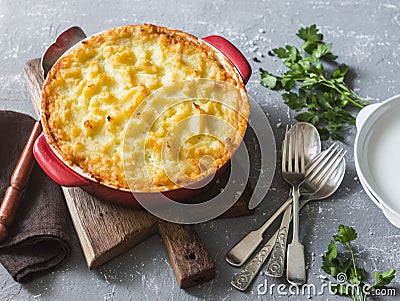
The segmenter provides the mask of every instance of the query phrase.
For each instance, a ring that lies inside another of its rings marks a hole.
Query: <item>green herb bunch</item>
[[[338,230],[338,234],[334,235],[332,240],[329,245],[326,253],[322,259],[323,263],[322,268],[326,273],[331,275],[337,279],[340,283],[331,284],[331,291],[348,297],[355,301],[365,301],[374,288],[381,288],[391,283],[391,282],[395,276],[395,271],[393,268],[388,271],[380,273],[376,271],[374,274],[375,278],[375,283],[371,285],[365,283],[364,280],[366,272],[364,268],[360,268],[356,265],[354,252],[350,242],[354,241],[357,237],[357,233],[352,227],[340,225]],[[348,250],[350,256],[347,256],[343,253],[339,253],[337,246],[338,243],[343,246]]]
[[[300,113],[296,116],[296,120],[308,122],[316,126],[323,140],[330,138],[343,141],[342,131],[355,125],[355,118],[351,113],[351,107],[361,108],[369,104],[348,87],[344,80],[349,69],[347,65],[336,62],[337,56],[331,53],[332,44],[324,44],[322,35],[315,24],[309,27],[301,28],[296,35],[304,41],[299,50],[294,46],[287,45],[279,48],[273,49],[273,53],[282,59],[288,70],[279,76],[274,75],[267,71],[261,69],[261,84],[266,87],[277,90],[283,89],[288,92],[282,94],[285,103],[292,109]],[[327,65],[336,70],[332,72],[328,70]]]

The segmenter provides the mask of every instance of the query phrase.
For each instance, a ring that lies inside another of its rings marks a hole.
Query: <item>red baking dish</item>
[[[34,147],[34,155],[38,163],[48,176],[54,181],[60,185],[66,187],[80,187],[95,196],[108,201],[128,206],[136,206],[139,204],[132,193],[129,189],[115,187],[107,184],[101,183],[90,175],[85,173],[78,169],[72,167],[65,161],[61,157],[50,143],[46,140],[46,136],[42,133],[36,141]],[[201,39],[201,41],[211,46],[218,52],[227,58],[230,63],[234,65],[234,69],[237,74],[237,78],[241,79],[243,86],[247,83],[251,75],[251,67],[245,58],[236,47],[223,37],[217,36],[208,36]],[[180,188],[161,192],[162,194],[171,199],[178,201],[184,202],[204,190],[207,185],[199,189]],[[157,197],[160,195],[159,192],[135,192],[143,195],[147,199],[157,201]],[[211,183],[216,179],[221,176],[226,167],[229,166],[228,162],[221,166],[213,176]]]

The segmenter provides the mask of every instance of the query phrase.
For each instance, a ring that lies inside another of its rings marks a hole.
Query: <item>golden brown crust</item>
[[[123,143],[122,132],[126,129],[127,123],[141,102],[153,92],[166,85],[183,80],[198,78],[206,78],[230,83],[245,92],[243,84],[231,62],[225,58],[218,57],[218,52],[204,42],[189,34],[179,31],[148,24],[142,25],[130,25],[111,29],[89,38],[63,56],[53,67],[49,73],[44,85],[42,95],[42,123],[46,139],[61,158],[71,166],[80,168],[85,173],[101,182],[115,187],[128,188],[123,166],[122,149],[117,147]],[[217,168],[229,160],[231,155],[222,145],[213,149],[206,144],[219,144],[206,139],[201,147],[195,143],[190,146],[196,154],[188,157],[184,173],[195,180],[207,174],[199,168],[199,158],[203,155],[213,156]],[[235,128],[240,139],[232,139],[232,149],[236,149],[246,129],[249,108],[247,98],[237,104],[238,116],[230,116],[235,122]],[[178,188],[177,183],[172,182],[165,172],[153,172],[153,179],[160,191]],[[174,116],[191,111],[195,114],[207,107],[211,110],[222,110],[217,105],[200,102],[201,107],[186,105]],[[138,180],[135,190],[142,191],[152,190]],[[161,147],[155,139],[149,147],[155,152],[160,151]],[[166,127],[169,121],[165,120],[159,126]]]

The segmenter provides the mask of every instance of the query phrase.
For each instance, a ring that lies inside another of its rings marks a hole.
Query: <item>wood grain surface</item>
[[[89,269],[97,267],[117,256],[151,236],[158,233],[161,235],[177,279],[179,286],[185,288],[205,282],[213,278],[215,274],[215,265],[213,260],[193,227],[189,225],[181,225],[167,222],[157,218],[141,208],[128,208],[102,201],[98,199],[79,188],[63,188],[67,205]],[[40,91],[43,84],[43,80],[39,58],[25,62],[24,71],[29,91],[36,109],[40,108]],[[233,206],[220,217],[232,217],[252,214],[253,210],[248,209],[248,197],[252,190],[247,186],[245,192]],[[202,198],[206,198],[219,192],[222,187],[215,185],[211,190],[202,194]]]

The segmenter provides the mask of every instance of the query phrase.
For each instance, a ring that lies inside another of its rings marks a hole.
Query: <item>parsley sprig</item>
[[[288,70],[279,76],[274,75],[267,71],[261,69],[261,84],[266,87],[277,90],[283,89],[288,92],[282,94],[285,103],[292,109],[300,113],[296,116],[296,120],[310,122],[318,128],[322,139],[326,140],[330,137],[335,140],[343,140],[342,131],[355,125],[355,117],[350,113],[351,107],[361,108],[369,104],[348,87],[345,82],[345,78],[349,70],[348,65],[336,63],[337,56],[331,53],[332,44],[324,44],[322,35],[315,24],[309,27],[301,28],[296,35],[304,41],[300,49],[290,45],[273,49],[273,53],[283,61]],[[328,66],[335,71],[329,71]]]
[[[364,268],[359,268],[356,263],[353,249],[351,244],[357,237],[357,233],[352,227],[340,225],[338,230],[338,234],[334,235],[332,240],[329,245],[326,253],[322,259],[323,264],[322,269],[327,273],[337,278],[340,283],[331,284],[331,290],[337,294],[344,295],[350,298],[354,301],[366,301],[368,296],[374,288],[380,288],[390,284],[395,276],[395,271],[393,268],[388,271],[380,273],[376,271],[374,274],[375,278],[375,284],[369,285],[363,282],[366,272]],[[337,244],[344,246],[348,251],[350,255],[350,258],[343,253],[338,252]]]

